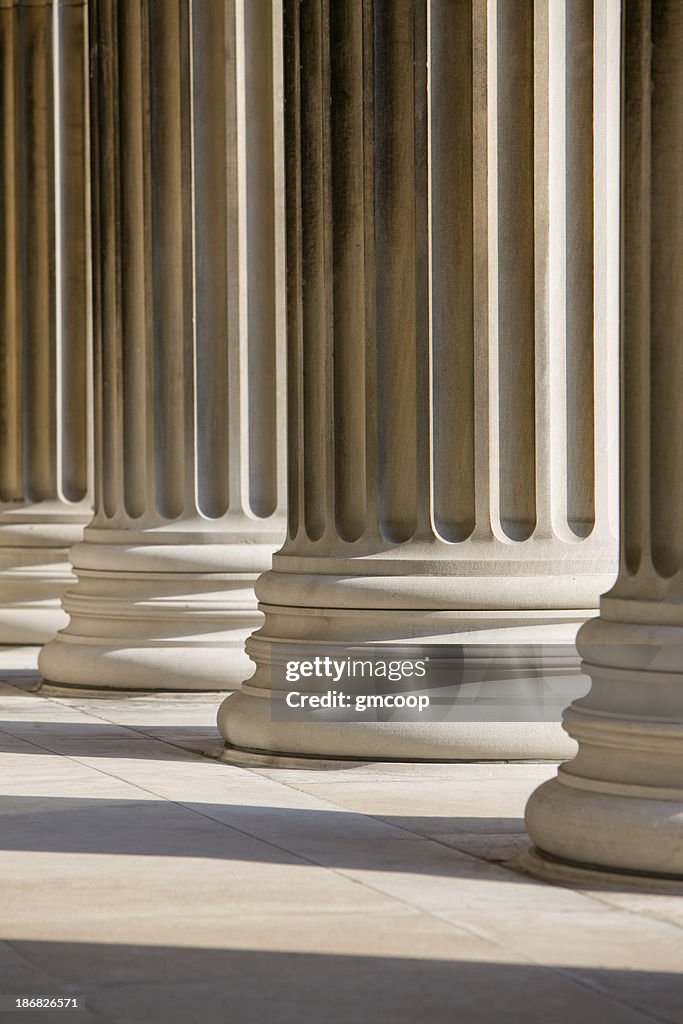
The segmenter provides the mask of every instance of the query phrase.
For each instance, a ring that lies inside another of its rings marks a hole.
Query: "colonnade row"
[[[429,759],[562,758],[580,752],[529,802],[528,827],[542,858],[650,874],[682,875],[683,583],[683,404],[680,399],[683,311],[682,10],[667,0],[550,0],[283,0],[53,0],[0,0],[0,232],[3,294],[0,375],[0,643],[44,643],[38,663],[47,687],[82,691],[229,690],[218,715],[228,758],[241,751],[332,758]],[[447,710],[435,717],[298,718],[286,714],[286,660],[359,651],[432,657],[431,689]]]

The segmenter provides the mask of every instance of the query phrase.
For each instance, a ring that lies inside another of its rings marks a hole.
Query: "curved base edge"
[[[654,788],[652,797],[601,792],[599,782],[595,782],[595,789],[575,788],[555,777],[541,786],[530,796],[525,815],[526,828],[534,844],[544,855],[590,869],[683,880],[683,802],[658,799]]]
[[[0,547],[0,645],[42,645],[53,639],[56,633],[68,624],[69,618],[62,606],[63,594],[76,582],[68,562],[66,550],[52,547]]]
[[[120,643],[79,642],[60,633],[40,651],[38,667],[43,679],[42,689],[46,692],[61,689],[77,690],[83,695],[98,695],[105,691],[132,692],[156,692],[231,691],[236,689],[254,667],[243,651],[242,643],[235,641],[221,645],[213,641],[202,646],[200,639],[186,645],[179,641],[165,644],[161,641],[144,644],[122,639]]]
[[[67,625],[68,617],[62,610],[59,601],[55,600],[53,607],[23,608],[0,607],[0,645],[21,646],[43,645],[54,639],[56,633]]]
[[[611,557],[572,562],[572,569],[556,557],[539,562],[494,557],[488,539],[480,546],[480,557],[470,563],[463,557],[458,559],[456,573],[450,560],[437,557],[442,545],[422,550],[424,557],[411,545],[401,546],[402,557],[396,557],[396,551],[391,544],[385,558],[380,551],[368,558],[357,552],[352,556],[297,555],[284,551],[274,553],[271,569],[260,577],[256,589],[259,601],[274,608],[299,609],[304,613],[316,608],[329,608],[340,612],[439,613],[461,611],[515,616],[523,610],[534,613],[541,619],[553,618],[557,609],[564,609],[564,619],[581,620],[597,612],[599,596],[615,583]],[[504,544],[497,553],[511,555],[510,544]],[[409,547],[414,549],[416,557],[410,558]],[[534,544],[537,555],[543,545]]]
[[[573,756],[577,746],[564,732],[559,722],[490,721],[444,722],[363,722],[305,721],[291,722],[274,720],[272,702],[266,698],[257,698],[238,691],[225,699],[218,712],[218,726],[226,742],[226,750],[234,749],[265,757],[284,757],[379,761],[453,761],[564,760]]]
[[[340,770],[356,768],[376,763],[376,760],[365,759],[361,760],[352,757],[326,758],[310,755],[293,755],[276,752],[249,750],[232,746],[227,743],[213,751],[211,757],[236,767],[290,769],[318,771]]]
[[[362,758],[350,756],[332,758],[311,754],[301,754],[297,755],[278,752],[251,750],[236,747],[226,743],[209,755],[235,767],[289,769],[316,771],[351,770],[377,764],[413,765],[434,764],[491,763],[491,759],[414,758],[410,759],[391,757]],[[534,764],[545,763],[557,764],[557,758],[527,758],[525,762]]]
[[[654,894],[675,895],[683,895],[683,879],[664,875],[651,875],[621,871],[612,871],[603,868],[578,864],[554,857],[533,846],[511,861],[506,866],[536,879],[565,887],[595,890],[624,891],[640,891]]]

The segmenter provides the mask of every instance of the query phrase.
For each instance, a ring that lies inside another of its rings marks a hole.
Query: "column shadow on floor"
[[[125,800],[23,796],[4,796],[0,798],[0,851],[22,851],[164,857],[204,858],[297,865],[308,864],[341,869],[362,869],[452,877],[481,877],[489,866],[457,850],[457,833],[523,833],[523,821],[517,818],[423,818],[392,816],[390,821],[346,810],[187,802],[180,804],[167,800]],[[430,841],[429,829],[453,832],[449,844]],[[509,876],[516,881],[527,881],[523,876]],[[420,835],[412,830],[419,823]]]
[[[204,754],[213,753],[224,742],[216,726],[154,726],[141,728],[99,721],[84,721],[72,722],[19,720],[21,721],[0,721],[0,753],[77,757],[123,757],[147,760],[183,760],[200,758]],[[68,714],[68,708],[61,709]]]
[[[190,1024],[212,1021],[228,1024],[507,1024],[641,1024],[654,1021],[681,1024],[680,976],[669,972],[544,965],[500,961],[486,962],[466,958],[467,936],[452,936],[459,949],[459,958],[441,959],[277,951],[277,941],[283,925],[275,920],[268,938],[273,949],[206,949],[136,945],[22,941],[0,946],[6,993],[82,995],[87,1009],[80,1013],[10,1013],[2,1018],[40,1024],[51,1019],[136,1024]],[[449,947],[449,936],[443,935],[444,949]]]
[[[4,683],[9,687],[17,690],[16,696],[21,697],[25,696],[26,692],[36,690],[40,684],[41,678],[35,669],[11,669],[3,668],[0,678],[0,684]],[[11,693],[2,693],[2,699],[16,695]]]

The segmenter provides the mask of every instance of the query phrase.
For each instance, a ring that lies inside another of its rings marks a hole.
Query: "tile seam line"
[[[524,881],[543,889],[550,885],[553,889],[557,888],[586,897],[599,906],[611,911],[615,910],[625,912],[637,920],[645,918],[649,921],[674,929],[676,933],[680,932],[683,926],[653,913],[615,904],[585,889],[573,889],[567,886],[554,886],[550,883],[524,876],[513,868],[507,866],[504,862],[487,860],[459,847],[430,836],[426,836],[404,825],[396,825],[391,821],[386,820],[382,815],[365,812],[364,816],[397,828],[411,836],[440,846],[447,850],[456,850],[476,862],[496,867],[505,872],[513,880]],[[307,791],[301,790],[292,782],[283,782],[281,783],[307,796]],[[679,1021],[660,1020],[653,1018],[659,1024],[679,1024]],[[334,804],[330,798],[333,807],[347,811],[350,810],[341,804]],[[480,938],[490,939],[484,934]]]
[[[416,906],[406,900],[386,892],[365,880],[361,880],[347,874],[344,870],[328,866],[250,832],[232,826],[179,801],[169,799],[137,783],[130,783],[95,766],[91,766],[72,756],[59,754],[46,748],[40,748],[92,769],[108,777],[114,778],[164,801],[196,814],[229,830],[243,835],[296,858],[304,863],[331,873],[361,888],[374,892],[391,902],[399,905],[414,913],[419,913],[445,924],[449,930],[460,936],[467,935],[485,942],[507,953],[513,952],[520,957],[528,964],[532,964],[552,974],[561,976],[572,984],[596,995],[610,1003],[636,1012],[652,1024],[678,1024],[671,1018],[655,1017],[644,1012],[641,1008],[614,998],[588,982],[572,975],[569,968],[544,964],[525,953],[515,950],[488,935],[481,933],[469,926],[460,925],[442,916],[439,912]],[[427,842],[432,842],[450,849],[448,845],[398,826],[398,831],[404,831],[413,836]],[[377,817],[359,812],[350,812],[346,809],[348,813],[356,813],[360,818],[367,817],[387,825],[391,824]],[[280,783],[287,788],[297,789],[293,786]],[[472,857],[473,861],[480,862],[478,858]],[[515,874],[508,869],[504,869],[510,874]],[[251,775],[256,773],[247,769]],[[109,1024],[108,1018],[102,1018]],[[473,856],[460,850],[468,856]],[[330,804],[337,809],[337,805]],[[12,940],[1,940],[7,942]],[[598,901],[603,905],[603,901]]]
[[[374,892],[390,902],[407,908],[414,912],[421,912],[447,926],[449,930],[460,936],[467,935],[478,938],[477,934],[470,929],[459,927],[453,922],[441,917],[435,912],[418,907],[404,899],[386,893],[365,881],[346,874],[343,870],[321,864],[310,858],[294,852],[285,847],[254,835],[253,833],[232,826],[181,802],[166,798],[138,783],[127,783],[142,792],[146,792],[157,798],[196,814],[223,827],[265,844],[289,856],[293,856],[309,865],[331,873],[362,889]],[[119,776],[114,775],[97,766],[91,766],[76,757],[56,754],[85,767],[91,767],[100,774],[122,781]],[[495,940],[486,939],[490,944],[504,951],[508,948]],[[423,841],[430,842],[429,838],[419,836]],[[373,817],[355,812],[360,817]],[[533,962],[523,954],[527,963]],[[247,769],[252,776],[257,774]],[[58,703],[58,698],[50,698]],[[335,804],[330,805],[338,810]]]
[[[403,826],[399,826],[385,819],[382,815],[372,814],[364,812],[354,812],[328,798],[315,796],[315,799],[321,800],[332,808],[340,809],[379,821],[388,826],[395,828],[417,838],[435,843],[447,849],[457,849],[459,853],[472,858],[474,862],[484,864],[494,863],[494,866],[504,871],[513,878],[521,878],[520,874],[513,869],[500,862],[491,862],[457,846],[454,847],[441,841],[434,837],[428,836]],[[179,743],[173,743],[167,740],[163,740],[141,729],[128,725],[122,725],[114,722],[93,711],[87,711],[76,706],[76,710],[87,718],[91,717],[97,720],[151,740],[155,743],[175,749],[179,749],[190,755],[190,759],[200,762],[210,762],[216,764],[216,760],[208,755],[188,748]],[[273,779],[268,776],[264,776],[260,770],[249,767],[239,768],[253,777],[266,780],[309,797],[314,795],[290,781]],[[101,773],[124,782],[160,799],[168,799],[135,783],[131,783],[103,770],[90,765],[74,757],[41,747],[56,756],[63,756],[86,767],[92,767]],[[683,926],[646,911],[637,911],[627,907],[618,906],[616,909],[636,917],[644,917],[662,924],[671,926],[680,931]],[[600,906],[615,909],[614,904],[587,889],[568,889],[586,897]],[[66,698],[50,695],[42,695],[38,692],[28,691],[32,696],[47,701],[60,707],[74,707],[69,702],[72,698]],[[21,693],[28,693],[21,688],[10,683],[5,683],[13,689]],[[195,809],[175,801],[169,801],[185,807],[188,811]],[[217,821],[208,815],[197,812],[210,820]],[[538,881],[533,883],[542,886],[548,884]],[[7,735],[14,736],[15,734],[0,730]],[[24,740],[24,742],[32,743],[34,741]],[[32,744],[40,748],[40,744]],[[287,851],[283,848],[283,852],[292,852]],[[65,699],[67,703],[62,703]]]
[[[63,698],[47,694],[42,694],[38,691],[26,691],[20,687],[16,687],[11,684],[4,684],[9,686],[14,690],[48,702],[62,708],[66,707],[76,711],[87,718],[91,718],[140,736],[171,748],[182,750],[195,760],[216,763],[216,759],[202,752],[171,741],[162,739],[133,726],[114,722],[93,710],[86,710],[77,705],[73,705],[67,702],[78,698]],[[63,755],[55,751],[60,756],[70,757],[68,755]]]
[[[14,732],[0,728],[0,735],[4,735],[13,738],[59,757],[79,763],[97,770],[95,766],[89,765],[85,762],[80,761],[76,756],[67,754],[57,750],[54,750]],[[98,719],[98,720],[110,725],[121,728],[136,735],[168,747],[181,750],[186,753],[193,754],[193,751],[181,745],[172,743],[166,740],[162,740],[135,729],[125,726],[118,726],[118,723],[113,723],[105,719]],[[196,755],[199,760],[204,760],[211,761],[211,758],[206,758],[202,755]],[[113,777],[120,778],[119,776],[111,776]]]
[[[59,989],[63,989],[63,983],[55,978],[52,972],[34,961],[28,956],[22,944],[24,940],[17,940],[0,938],[0,944],[6,945],[9,948],[26,964],[33,969],[42,974]],[[98,1010],[86,1006],[86,1009],[89,1014],[94,1014],[96,1020],[102,1021],[105,1024],[117,1024],[112,1018],[105,1016]]]
[[[284,853],[297,857],[306,863],[341,875],[349,881],[363,885],[358,879],[348,877],[339,869],[328,866],[246,830],[239,828],[200,810],[190,802],[179,801],[166,797],[139,783],[132,782],[77,757],[59,752],[0,728],[0,735],[6,735],[18,739],[22,742],[97,772],[149,795],[158,800],[172,804],[232,831],[254,839]],[[447,850],[453,850],[454,847],[431,837],[413,831],[376,816],[342,807],[325,798],[315,797],[319,801],[328,805],[331,810],[340,810],[357,818],[374,820],[390,829],[402,832],[411,837],[425,843],[432,843]],[[274,783],[285,787],[305,796],[313,796],[305,791],[270,779],[262,779],[266,783]],[[460,853],[476,863],[491,864],[486,860],[475,857],[467,851],[454,848]],[[261,779],[263,777],[250,771],[249,773]],[[420,910],[411,904],[407,904],[411,909]],[[396,898],[398,902],[404,902]],[[166,741],[156,741],[162,743]]]
[[[535,965],[553,974],[560,974],[565,977],[564,971],[557,969],[550,965],[540,963],[525,953],[513,949],[490,936],[481,934],[469,926],[459,925],[455,922],[442,916],[439,912],[417,906],[393,894],[388,894],[369,882],[347,875],[344,869],[335,868],[320,864],[305,857],[305,859],[310,863],[354,883],[374,892],[404,907],[413,912],[417,912],[425,915],[444,924],[457,935],[461,936],[465,935],[482,940],[504,952],[513,952],[523,958],[526,963]],[[652,1024],[677,1024],[677,1022],[644,1015],[639,1007],[633,1007],[614,999],[599,990],[594,991],[590,985],[583,984],[578,980],[569,975],[569,980],[578,987],[586,989],[616,1005],[625,1006],[643,1016],[643,1021],[648,1021]],[[447,845],[399,826],[390,826],[426,842],[433,842],[448,849],[453,849]],[[349,812],[367,818],[379,821],[383,824],[390,825],[390,823],[374,816],[360,812]],[[465,851],[457,851],[463,853],[477,863],[489,863],[473,856]],[[279,783],[285,787],[293,789],[297,792],[305,793],[292,784],[286,783]],[[257,771],[250,769],[245,769],[251,774],[260,776]],[[274,844],[270,844],[291,854],[293,852]],[[516,874],[508,869],[502,869],[512,876]],[[331,804],[335,809],[339,809],[339,805]],[[251,837],[251,833],[246,832],[242,833]],[[325,799],[325,803],[331,802]],[[301,857],[300,854],[293,855]]]
[[[639,1013],[646,1020],[661,1024],[680,1024],[675,1018],[654,1013],[638,1003],[630,1003],[624,1000],[604,991],[600,986],[599,982],[593,982],[589,979],[572,975],[572,968],[556,965],[551,969],[556,973],[566,977],[574,983],[607,999],[617,1005]],[[592,970],[588,968],[578,968],[575,970]]]
[[[495,867],[505,872],[512,878],[522,878],[519,873],[500,862],[491,862],[484,858],[478,857],[467,850],[443,842],[435,837],[427,836],[404,826],[397,825],[390,821],[385,820],[384,816],[362,812],[354,812],[326,797],[321,797],[301,788],[291,781],[273,779],[269,776],[264,776],[260,770],[249,767],[240,768],[253,777],[267,781],[294,791],[308,797],[315,796],[315,799],[319,800],[337,810],[341,809],[348,813],[354,813],[364,817],[373,819],[423,841],[432,842],[446,849],[455,849],[461,854],[470,857],[476,863],[489,865],[493,863]],[[587,898],[598,905],[612,910],[616,909],[626,912],[635,917],[645,917],[662,925],[673,927],[679,932],[682,926],[655,915],[633,910],[627,907],[615,907],[615,905],[593,893],[582,889],[569,889]],[[210,757],[202,752],[198,753],[185,747],[181,744],[173,744],[168,741],[159,739],[148,733],[130,726],[120,726],[120,727],[164,745],[183,750],[193,755],[197,760],[215,762],[215,758]],[[262,839],[246,832],[243,834],[267,843],[275,848],[291,854],[293,852]],[[117,724],[93,712],[83,711],[85,715],[89,715],[108,724]],[[72,706],[69,704],[64,705],[60,702],[63,698],[47,695],[43,698],[62,706]],[[229,828],[234,828],[201,812],[197,812],[206,818],[224,825]],[[176,801],[169,801],[185,807],[188,811],[194,809]],[[160,795],[147,790],[143,787],[138,787],[142,790],[158,797]],[[541,887],[549,883],[537,882],[531,881]],[[658,1021],[657,1024],[672,1024],[668,1021]],[[314,861],[308,861],[308,857],[304,859],[313,865],[318,863]],[[324,865],[316,865],[324,868]],[[237,829],[233,831],[243,831]],[[326,870],[336,870],[330,868]],[[297,854],[293,855],[302,856]]]
[[[478,863],[492,866],[503,871],[512,878],[543,888],[549,886],[578,894],[611,911],[615,910],[624,912],[636,918],[646,918],[654,922],[673,928],[678,932],[683,929],[683,925],[646,911],[639,911],[629,907],[616,904],[587,889],[557,885],[527,876],[507,866],[506,862],[490,861],[456,845],[449,844],[436,837],[427,836],[403,825],[396,825],[382,815],[365,812],[355,812],[404,831],[408,834],[434,843],[448,849],[454,849]],[[305,795],[311,795],[305,789],[300,789],[292,782],[283,781],[281,784]],[[327,798],[334,808],[348,811],[350,809]]]
[[[469,928],[458,927],[454,923],[444,919],[437,912],[425,911],[399,898],[385,893],[366,882],[354,878],[348,875],[342,870],[324,865],[318,862],[254,834],[227,824],[180,801],[172,800],[157,793],[138,783],[131,783],[96,766],[92,766],[76,757],[61,754],[42,747],[57,756],[62,756],[87,768],[92,768],[99,773],[115,779],[160,799],[173,804],[233,831],[256,840],[312,866],[326,870],[355,884],[373,891],[392,901],[404,906],[411,910],[425,913],[445,923],[457,933],[465,933],[489,942],[505,951],[510,951],[508,947],[485,935],[481,935]],[[343,808],[347,813],[351,813],[380,822],[385,825],[396,829],[423,841],[432,842],[447,849],[453,849],[453,847],[429,836],[425,836],[403,826],[397,826],[390,822],[384,820],[381,816],[351,811],[347,808]],[[184,747],[153,737],[146,733],[129,726],[119,726],[125,730],[143,736],[153,742],[179,749],[192,754],[194,759],[200,761],[211,761],[215,763],[214,759],[188,750]],[[570,890],[569,891],[577,892],[603,907],[614,909],[614,905],[603,899],[596,897],[591,893],[584,890]],[[628,908],[616,908],[620,910],[626,909],[628,913],[636,917],[644,916],[661,924],[671,925],[680,931],[680,927],[676,924],[648,914],[641,914]],[[267,781],[307,796],[313,796],[292,783],[287,781],[279,782],[266,777]],[[562,969],[539,963],[525,954],[519,954],[526,957],[527,961],[548,970],[565,975]],[[483,858],[479,858],[468,852],[455,847],[462,854],[471,858],[475,863],[486,864],[492,863]],[[644,1017],[656,1024],[677,1024],[668,1018],[650,1017]],[[61,707],[72,705],[62,703],[62,699],[46,695],[42,698]],[[81,711],[87,717],[91,716],[108,724],[116,724],[103,717],[92,712]],[[250,768],[240,769],[252,776],[260,779],[264,778],[259,771]],[[519,877],[513,870],[497,863],[495,866],[506,872],[510,876],[514,878]],[[617,1000],[613,1000],[597,989],[597,993],[618,1005],[622,1005],[634,1008]],[[338,810],[341,806],[327,799],[321,801]],[[581,984],[572,978],[572,982],[593,991],[592,986]],[[638,1013],[644,1013],[640,1008],[636,1008]],[[545,883],[537,883],[541,886]]]
[[[653,1024],[679,1024],[674,1018],[654,1016],[640,1006],[620,1000],[605,992],[598,986],[585,979],[578,978],[571,974],[572,968],[545,964],[529,954],[504,944],[488,935],[461,924],[457,928],[475,937],[495,945],[508,952],[514,952],[526,958],[528,962],[543,969],[562,976],[576,985],[602,997],[614,1004],[638,1013]],[[435,838],[422,835],[402,826],[397,827],[418,838],[433,842],[448,849],[454,848]],[[629,914],[638,917],[643,916],[658,923],[672,926],[677,930],[681,929],[679,925],[647,914],[643,915],[629,909]],[[513,878],[523,878],[518,873],[502,864],[494,864]],[[480,863],[490,864],[491,862],[473,855],[467,851],[454,847],[460,852]],[[438,911],[429,911],[415,907],[437,919],[448,922],[449,918],[443,918]],[[594,900],[602,907],[619,910],[623,909],[603,900]],[[592,899],[592,894],[584,890],[570,889],[568,891],[574,892]],[[366,814],[364,816],[373,818],[385,824],[392,824],[378,815]],[[548,883],[532,880],[532,883],[544,888]],[[298,789],[292,783],[283,783],[291,788]],[[591,968],[576,968],[580,970]]]
[[[132,783],[97,766],[91,765],[74,756],[61,754],[34,743],[32,745],[85,767],[130,786],[135,789],[149,794],[159,800],[173,805],[203,818],[228,830],[254,840],[262,844],[296,859],[309,866],[318,868],[336,875],[355,886],[376,891],[389,901],[406,907],[414,912],[419,912],[420,908],[395,897],[375,889],[361,880],[347,875],[341,870],[322,864],[315,860],[243,829],[238,828],[199,810],[190,804],[168,798],[138,783]],[[456,929],[452,922],[445,922],[451,928]],[[358,817],[368,817],[359,813]],[[0,730],[0,735],[5,731]]]
[[[642,917],[655,922],[671,926],[679,931],[683,930],[683,924],[676,921],[672,921],[653,912],[646,910],[636,910],[630,907],[616,904],[605,898],[598,893],[583,889],[572,890],[574,891],[581,892],[602,906],[611,908],[621,910],[637,918]],[[643,895],[634,890],[627,895]],[[644,895],[649,895],[659,899],[658,894],[650,894],[644,893]],[[668,897],[677,899],[680,897]]]
[[[522,954],[527,956],[530,964],[562,977],[578,987],[601,997],[611,1003],[639,1014],[644,1020],[656,1024],[679,1024],[679,1020],[669,1017],[654,1016],[651,1012],[636,1004],[629,1003],[604,990],[596,983],[592,983],[588,980],[574,975],[572,971],[592,970],[591,966],[577,967],[547,964],[528,954]],[[493,941],[486,934],[471,929],[473,936],[489,941]],[[629,968],[614,968],[626,974],[630,973]],[[517,952],[508,946],[502,945],[502,949]],[[438,910],[435,916],[440,917]]]
[[[323,799],[336,809],[358,814],[404,832],[409,835],[422,840],[433,843],[447,850],[455,850],[475,863],[490,866],[506,872],[511,877],[542,887],[548,884],[541,881],[524,876],[507,867],[504,863],[490,861],[456,845],[446,843],[441,839],[418,832],[404,825],[396,825],[389,817],[378,813],[352,811],[343,805],[335,802],[330,798],[317,797],[317,799]],[[299,788],[295,783],[284,781],[281,784],[290,788],[303,795],[312,796],[307,790]],[[582,891],[580,895],[589,895]]]

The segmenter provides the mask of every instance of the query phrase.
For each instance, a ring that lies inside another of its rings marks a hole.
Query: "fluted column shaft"
[[[89,489],[91,445],[90,364],[90,302],[86,252],[88,244],[88,186],[86,112],[87,99],[85,9],[82,2],[6,0],[0,4],[0,134],[2,153],[0,172],[0,426],[0,643],[43,643],[67,622],[59,600],[72,579],[67,553],[68,547],[80,539],[92,505]]]
[[[289,401],[289,526],[286,544],[257,586],[266,624],[247,644],[258,671],[239,694],[226,700],[219,721],[232,746],[348,756],[550,756],[569,750],[556,723],[524,721],[413,723],[369,725],[272,724],[273,709],[285,694],[279,662],[287,645],[299,644],[313,656],[354,643],[448,644],[454,679],[467,661],[513,658],[517,674],[538,682],[538,672],[520,646],[537,643],[570,644],[616,569],[615,477],[616,455],[615,218],[606,183],[615,170],[617,149],[605,129],[605,104],[618,86],[618,62],[593,24],[593,3],[377,0],[354,4],[294,0],[285,3]],[[597,3],[597,19],[614,18],[614,4]],[[554,698],[532,684],[536,701],[547,706]],[[559,668],[576,673],[575,653]]]
[[[683,7],[673,0],[626,0],[623,8],[622,97],[622,413],[621,458],[622,499],[620,571],[615,587],[600,600],[600,616],[585,625],[579,636],[579,649],[592,684],[589,694],[569,707],[564,727],[579,742],[579,754],[531,798],[526,814],[531,837],[544,854],[581,864],[641,873],[683,876],[683,405],[680,386],[683,358]]]
[[[216,689],[234,687],[245,671],[244,638],[259,621],[252,584],[282,537],[282,379],[283,361],[282,218],[279,213],[278,23],[271,3],[235,0],[193,4],[186,0],[97,0],[92,4],[96,399],[96,512],[83,541],[71,554],[79,585],[64,599],[71,624],[41,656],[41,671],[52,682],[89,687]]]

